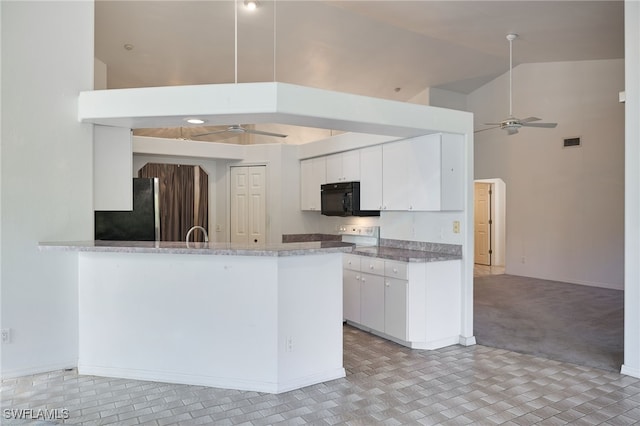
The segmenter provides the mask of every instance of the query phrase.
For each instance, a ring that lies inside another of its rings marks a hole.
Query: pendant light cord
[[[277,40],[276,36],[277,12],[277,1],[275,0],[273,2],[274,10],[273,27],[273,34],[274,32],[273,39],[273,81],[276,82],[276,46]]]
[[[512,108],[512,66],[513,68],[512,61],[512,46],[513,40],[509,38],[509,52],[510,60],[509,81],[509,117],[513,117]]]
[[[236,85],[238,82],[238,1],[236,0],[234,3],[234,61],[234,81]]]

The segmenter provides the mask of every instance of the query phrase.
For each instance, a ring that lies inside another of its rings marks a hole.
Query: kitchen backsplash
[[[341,241],[341,236],[339,235],[329,234],[313,233],[311,234],[284,234],[282,237],[282,242],[285,243],[303,242],[320,241]]]

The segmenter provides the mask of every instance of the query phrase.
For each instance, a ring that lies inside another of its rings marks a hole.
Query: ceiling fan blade
[[[482,124],[487,125],[499,126],[503,123],[484,123]]]
[[[248,133],[260,135],[277,137],[284,138],[288,136],[288,135],[263,131],[252,129],[245,129],[245,132]]]
[[[541,119],[537,117],[527,117],[529,118],[519,119],[520,123],[526,123],[536,121],[540,121]]]
[[[497,125],[496,126],[483,129],[475,130],[474,133],[482,132],[483,131],[495,129],[500,127],[501,126]],[[486,122],[485,124],[487,124]]]
[[[229,131],[226,128],[225,130],[221,130],[210,132],[200,134],[192,135],[190,136],[193,137],[199,137],[211,135],[216,134],[225,133]]]
[[[521,123],[523,127],[530,127],[549,128],[555,128],[557,125],[557,123],[529,123],[523,122]]]

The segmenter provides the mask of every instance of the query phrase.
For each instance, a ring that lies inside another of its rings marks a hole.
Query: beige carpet
[[[488,275],[474,278],[474,332],[478,344],[544,357],[551,359],[618,372],[623,362],[624,339],[623,332],[624,318],[623,314],[624,292],[620,291],[509,275]]]

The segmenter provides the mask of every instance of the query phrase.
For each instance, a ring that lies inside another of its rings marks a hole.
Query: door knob
[[[257,243],[259,241],[256,239],[254,239],[254,243]]]

